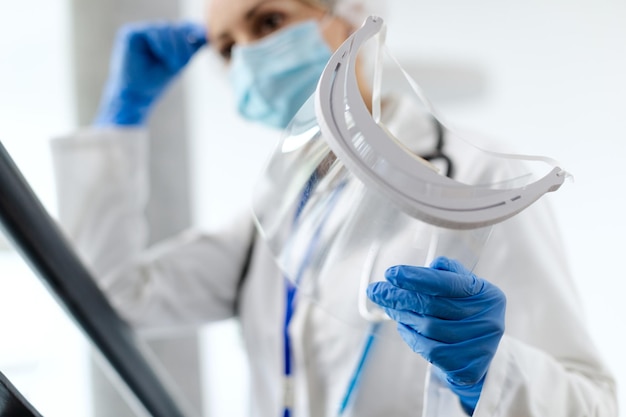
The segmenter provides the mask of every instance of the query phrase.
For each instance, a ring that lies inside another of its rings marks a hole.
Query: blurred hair
[[[298,0],[316,7],[322,7],[329,10],[334,14],[345,19],[355,27],[359,27],[369,15],[375,15],[384,16],[384,0]]]

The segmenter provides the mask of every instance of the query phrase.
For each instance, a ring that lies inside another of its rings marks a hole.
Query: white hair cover
[[[384,0],[313,0],[323,4],[334,12],[334,14],[344,18],[350,22],[356,27],[360,27],[368,16],[373,15],[384,17],[384,13],[385,9],[384,4]]]

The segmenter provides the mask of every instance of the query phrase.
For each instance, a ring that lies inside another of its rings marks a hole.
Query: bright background
[[[401,62],[410,69],[448,121],[501,138],[519,152],[548,155],[558,159],[576,178],[548,197],[554,204],[593,338],[618,378],[620,403],[626,405],[626,363],[621,320],[626,314],[624,275],[619,264],[624,246],[626,201],[622,193],[626,176],[621,170],[626,149],[626,2],[618,0],[528,0],[524,2],[387,0],[385,17],[389,25],[388,45]],[[53,214],[55,201],[47,144],[50,137],[76,128],[68,23],[70,9],[66,0],[0,0],[0,138]],[[86,390],[85,342],[36,282],[15,254],[8,250],[0,253],[0,330],[6,339],[0,346],[0,370],[8,374],[48,416],[88,416],[90,399]],[[255,177],[278,134],[240,121],[233,112],[225,75],[209,52],[203,52],[194,61],[184,80],[187,92],[193,195],[193,222],[196,227],[211,228],[228,218],[234,207],[246,204]],[[245,416],[245,364],[235,323],[227,322],[209,327],[202,338],[206,355],[203,371],[207,385],[207,416]],[[202,0],[186,0],[180,16],[201,18]],[[32,379],[50,378],[50,385],[43,391]],[[55,386],[74,394],[74,402],[54,391]]]

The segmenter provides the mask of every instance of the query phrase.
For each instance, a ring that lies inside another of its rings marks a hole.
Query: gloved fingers
[[[429,268],[454,272],[465,275],[470,275],[473,273],[466,268],[463,264],[453,259],[448,258],[443,256],[439,256],[432,261]]]
[[[118,31],[114,55],[119,58],[124,56],[126,61],[142,61],[146,67],[160,67],[173,75],[179,71],[202,46],[206,45],[207,41],[206,29],[201,25],[193,22],[180,22],[176,23],[164,22],[151,22],[147,23],[132,23],[125,25]]]
[[[155,101],[165,89],[174,77],[188,62],[197,50],[207,43],[206,32],[202,26],[191,22],[172,23],[166,22],[139,22],[125,25],[118,31],[111,59],[109,76],[102,97],[95,123],[99,125],[140,125],[144,123]]]
[[[467,297],[477,294],[481,291],[483,286],[481,281],[477,277],[470,273],[468,274],[445,270],[422,267],[402,265],[389,267],[385,272],[385,277],[389,282],[402,289],[414,291],[434,296],[448,297],[453,298]]]
[[[461,321],[451,320],[446,320],[430,316],[416,314],[408,311],[385,308],[384,310],[390,318],[397,322],[409,327],[419,334],[432,340],[447,344],[453,344],[478,339],[485,335],[497,333],[503,331],[503,327],[497,319],[488,316],[479,318],[475,320],[465,320]]]
[[[432,363],[440,368],[445,372],[448,370],[440,364],[433,361],[432,353],[438,350],[446,350],[447,346],[441,342],[431,339],[419,333],[413,327],[398,322],[397,329],[399,334],[406,344],[415,352],[419,354],[430,363]]]
[[[367,289],[367,295],[372,301],[381,307],[412,312],[417,314],[437,317],[448,320],[460,320],[478,314],[485,308],[485,304],[481,300],[481,294],[476,295],[464,298],[449,298],[426,295],[416,291],[412,291],[399,288],[388,282],[377,282],[369,285]]]
[[[479,382],[486,372],[494,352],[480,348],[490,336],[481,337],[477,342],[465,341],[454,343],[445,343],[431,339],[417,332],[409,326],[399,323],[397,327],[399,333],[404,342],[415,352],[444,372],[448,380],[460,385],[470,385]]]
[[[193,48],[198,49],[208,44],[207,30],[205,26],[198,23],[192,22],[187,22],[182,25],[186,28],[186,35],[187,41]]]
[[[175,74],[186,65],[195,53],[203,46],[207,43],[206,31],[201,25],[191,22],[181,22],[172,24],[167,23],[155,26],[147,32],[145,39],[149,47],[151,53],[169,69],[172,74]]]

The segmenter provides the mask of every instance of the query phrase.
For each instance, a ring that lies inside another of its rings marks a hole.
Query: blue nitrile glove
[[[207,42],[206,31],[204,27],[198,24],[189,22],[177,23],[160,22],[158,23],[136,23],[123,26],[118,32],[112,54],[108,80],[104,89],[95,123],[99,126],[114,125],[143,125],[155,101],[163,92],[170,82],[189,61],[194,54]]]
[[[368,295],[371,300],[381,306],[392,319],[398,322],[398,331],[408,345],[445,374],[447,384],[459,397],[464,409],[470,416],[476,407],[488,368],[504,332],[506,301],[505,295],[498,287],[474,275],[458,262],[441,257],[434,260],[429,268],[410,266],[393,266],[384,273],[388,282],[375,282],[368,287]]]

